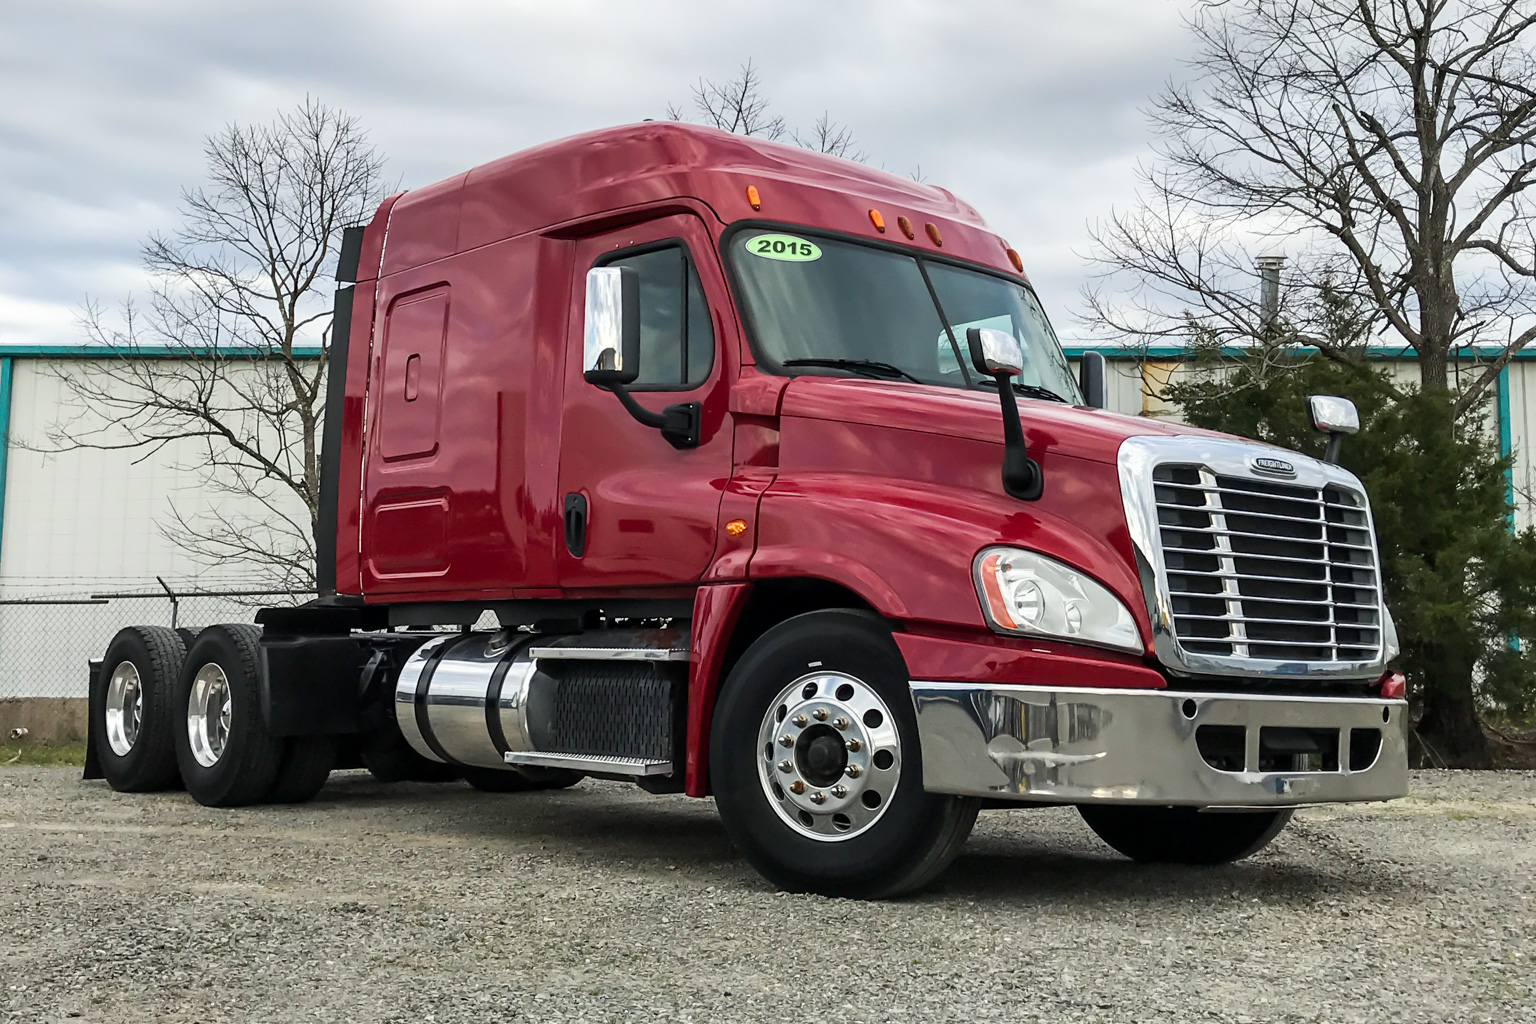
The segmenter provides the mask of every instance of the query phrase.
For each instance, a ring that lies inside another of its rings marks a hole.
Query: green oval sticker
[[[785,234],[764,234],[752,237],[746,242],[748,252],[767,259],[794,262],[807,262],[819,259],[823,253],[817,245],[805,239]]]

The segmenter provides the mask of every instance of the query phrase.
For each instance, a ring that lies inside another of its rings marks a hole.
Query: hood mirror
[[[1357,433],[1359,429],[1359,417],[1357,408],[1351,400],[1336,396],[1312,395],[1307,398],[1310,417],[1316,430],[1328,435],[1328,441],[1323,460],[1328,463],[1337,464],[1344,436]]]
[[[1021,500],[1038,500],[1043,492],[1042,467],[1028,456],[1019,413],[1011,379],[1022,372],[1024,361],[1023,350],[1013,334],[993,329],[972,327],[967,330],[966,337],[973,365],[979,373],[993,378],[997,384],[1002,409],[1005,446],[1001,474],[1003,487],[1006,493]]]
[[[970,328],[966,333],[973,365],[978,372],[987,376],[1017,376],[1022,373],[1024,362],[1023,351],[1017,339],[1010,333],[990,328]]]
[[[1107,408],[1107,372],[1105,356],[1097,351],[1086,351],[1082,355],[1079,365],[1079,385],[1085,405],[1092,408],[1101,409]]]

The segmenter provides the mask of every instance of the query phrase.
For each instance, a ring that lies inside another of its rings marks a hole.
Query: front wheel
[[[1091,829],[1107,844],[1131,859],[1145,863],[1170,863],[1192,865],[1213,865],[1239,860],[1254,854],[1270,843],[1290,820],[1292,809],[1251,812],[1217,812],[1182,806],[1162,807],[1079,805],[1079,812]]]
[[[925,792],[922,784],[920,747],[905,665],[886,628],[874,615],[837,610],[799,615],[771,629],[748,649],[731,673],[715,711],[710,744],[711,778],[719,812],[729,834],[753,866],[780,888],[854,898],[887,898],[915,890],[933,880],[956,856],[974,824],[979,801]]]

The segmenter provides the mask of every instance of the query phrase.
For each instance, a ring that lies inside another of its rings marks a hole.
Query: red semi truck
[[[1137,859],[1210,864],[1249,855],[1274,837],[1298,804],[1389,799],[1406,793],[1405,710],[1366,493],[1338,465],[1252,442],[1104,411],[1104,361],[1090,352],[1075,378],[1014,250],[950,192],[802,150],[685,125],[647,122],[554,142],[390,198],[343,242],[323,446],[321,586],[316,601],[191,633],[144,626],[123,629],[92,669],[89,774],[129,792],[181,785],[204,805],[307,800],[335,767],[362,764],[384,779],[458,778],[500,792],[559,787],[589,775],[715,800],[729,834],[753,865],[780,887],[862,897],[891,896],[925,885],[953,859],[982,808],[1071,803],[1110,845]],[[1353,428],[1349,403],[1314,399],[1315,419],[1336,438]]]

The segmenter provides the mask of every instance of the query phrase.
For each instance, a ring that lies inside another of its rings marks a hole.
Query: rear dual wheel
[[[259,673],[260,657],[260,628],[242,623],[205,628],[189,649],[172,698],[174,707],[180,709],[183,726],[176,734],[176,761],[186,789],[198,802],[208,806],[231,807],[263,802],[288,803],[307,801],[321,789],[336,759],[335,739],[328,737],[275,737],[268,731],[260,709]]]
[[[171,788],[177,784],[175,738],[179,720],[172,693],[186,654],[182,638],[174,630],[152,626],[130,626],[119,631],[108,646],[101,669],[105,675],[100,699],[91,710],[92,743],[105,779],[115,791],[144,792]]]

